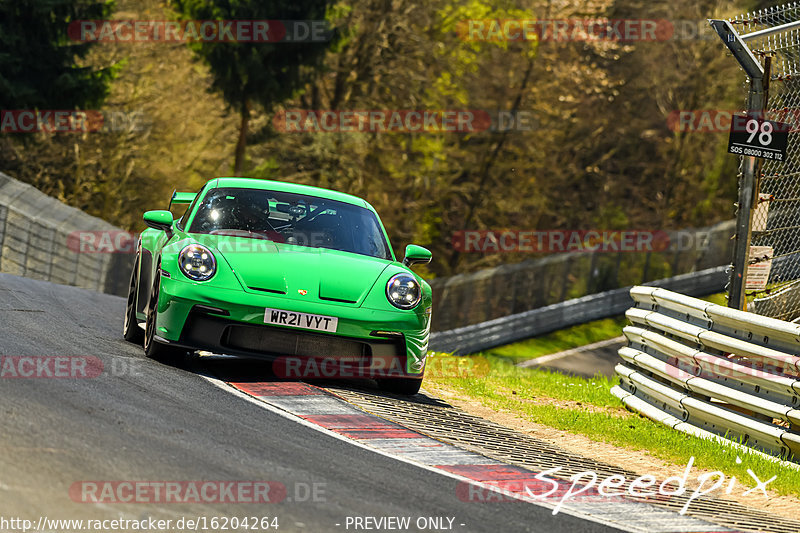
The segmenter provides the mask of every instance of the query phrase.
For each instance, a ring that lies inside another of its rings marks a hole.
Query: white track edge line
[[[369,451],[396,460],[463,482],[467,482],[488,490],[496,490],[496,487],[438,468],[404,457],[397,456],[362,443],[357,440],[349,438],[306,420],[283,409],[279,408],[246,393],[217,378],[200,374],[201,377],[216,386],[280,416],[327,435]],[[648,533],[649,530],[644,529],[632,528],[602,519],[595,515],[588,514],[572,509],[561,509],[559,513],[596,523],[620,530],[636,533]],[[515,498],[522,502],[552,510],[556,505],[541,501],[534,501],[523,498]],[[701,520],[712,525],[719,525],[712,522]]]
[[[627,340],[624,336],[617,337],[600,341],[583,346],[569,349],[559,352],[538,357],[521,362],[517,366],[525,368],[530,367],[534,367],[543,365],[552,361],[588,352],[589,351],[618,343]]]

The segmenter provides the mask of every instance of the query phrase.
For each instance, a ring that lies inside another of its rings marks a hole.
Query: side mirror
[[[168,234],[171,233],[173,224],[173,216],[170,211],[162,210],[146,211],[143,216],[144,221],[148,227],[167,232]]]
[[[414,264],[421,263],[425,264],[430,263],[433,254],[426,248],[417,245],[409,244],[405,250],[405,257],[402,262],[406,266],[410,266]]]

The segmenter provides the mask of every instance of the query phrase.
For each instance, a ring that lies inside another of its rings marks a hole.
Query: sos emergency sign
[[[729,141],[728,152],[733,154],[756,157],[770,160],[785,161],[788,141],[788,134],[791,128],[790,124],[771,121],[752,116],[736,115],[732,117]]]

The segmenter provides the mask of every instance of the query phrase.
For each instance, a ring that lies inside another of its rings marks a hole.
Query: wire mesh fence
[[[669,237],[670,247],[664,251],[641,253],[620,252],[616,253],[561,253],[485,269],[475,272],[434,279],[430,282],[433,289],[432,331],[445,331],[472,325],[549,306],[565,301],[636,284],[642,284],[727,264],[732,252],[731,236],[735,227],[733,221],[725,221],[710,227],[665,232]],[[624,290],[623,300],[629,298]]]
[[[106,234],[123,233],[119,229],[102,220],[84,213],[42,193],[31,186],[0,173],[0,272],[86,288],[117,295],[126,295],[134,256],[132,253],[90,253],[82,250],[76,237],[82,232],[89,234],[102,233]]]
[[[800,134],[800,35],[800,27],[748,39],[748,45],[753,53],[770,72],[765,89],[767,100],[765,111],[766,119],[791,124],[786,157],[783,161],[760,160],[757,169],[756,196],[751,228],[748,280],[768,271],[766,286],[748,283],[746,289],[752,310],[759,314],[787,320],[794,320],[800,317]],[[800,2],[792,2],[764,9],[738,16],[730,21],[740,35],[771,29],[800,21]]]

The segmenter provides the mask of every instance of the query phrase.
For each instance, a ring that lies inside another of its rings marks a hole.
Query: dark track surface
[[[105,373],[94,379],[0,379],[0,516],[37,519],[40,514],[53,518],[143,518],[176,519],[182,516],[278,516],[281,531],[345,531],[346,516],[411,516],[455,516],[454,531],[493,531],[592,532],[612,529],[525,503],[465,503],[455,496],[458,481],[351,445],[286,419],[219,388],[189,370],[145,359],[141,349],[121,339],[123,299],[74,288],[0,274],[0,356],[95,356],[103,362]],[[249,504],[88,504],[71,501],[68,487],[80,480],[269,480],[284,483],[291,499],[296,484],[324,483],[324,501],[261,505]]]

